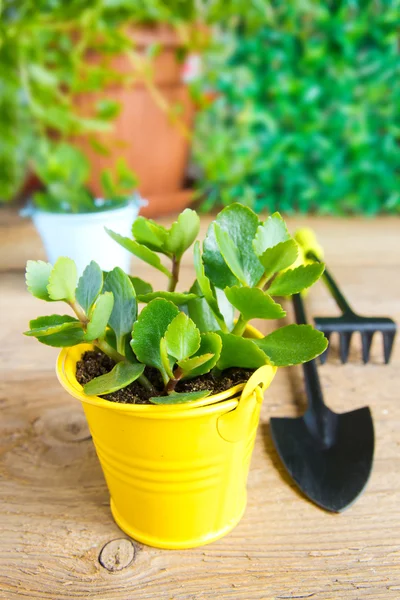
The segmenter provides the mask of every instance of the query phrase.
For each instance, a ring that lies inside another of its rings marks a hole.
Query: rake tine
[[[345,363],[347,362],[350,346],[351,339],[352,335],[352,332],[341,332],[339,336],[340,352],[341,363]]]
[[[384,360],[385,364],[388,364],[392,352],[395,335],[395,332],[383,332],[383,336],[384,356]]]
[[[371,345],[372,341],[373,333],[369,332],[361,332],[362,346],[362,357],[364,364],[368,363],[369,359]]]
[[[340,355],[342,364],[347,362],[349,353],[352,334],[356,331],[360,331],[362,343],[362,358],[364,363],[369,362],[371,344],[373,336],[376,331],[382,331],[383,337],[384,363],[388,363],[391,356],[396,329],[396,323],[389,317],[365,317],[354,312],[339,288],[326,266],[322,277],[331,294],[342,313],[340,317],[315,317],[314,321],[317,328],[324,333],[326,328],[332,332],[338,330],[340,342]],[[297,232],[295,237],[303,248],[306,257],[316,262],[321,262],[322,250],[318,243],[312,230],[303,229]],[[320,356],[321,364],[327,360],[327,351]]]
[[[319,358],[320,360],[320,364],[325,364],[327,360],[329,349],[329,343],[331,334],[323,331],[325,337],[327,338],[328,342],[328,346],[326,350],[321,354]]]

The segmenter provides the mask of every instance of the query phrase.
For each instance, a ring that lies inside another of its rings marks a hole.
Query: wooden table
[[[367,490],[352,508],[340,515],[326,513],[302,497],[284,473],[269,436],[268,417],[296,415],[303,410],[304,401],[301,368],[281,369],[265,399],[248,485],[248,506],[243,520],[229,536],[208,546],[186,551],[164,551],[125,541],[106,546],[101,566],[98,555],[111,540],[128,540],[111,519],[107,489],[86,426],[80,404],[62,390],[53,371],[57,351],[21,335],[31,318],[55,309],[31,297],[24,288],[23,266],[26,258],[44,258],[38,238],[31,225],[8,211],[0,212],[1,341],[0,496],[0,598],[110,600],[221,600],[227,598],[253,600],[309,598],[313,600],[400,599],[400,369],[399,335],[390,366],[382,366],[382,340],[375,337],[369,366],[360,363],[360,340],[354,339],[349,365],[340,366],[336,339],[332,340],[331,360],[319,369],[327,402],[336,411],[371,405],[376,430],[375,466]],[[397,219],[355,220],[311,218],[306,222],[314,227],[325,246],[327,261],[360,312],[373,315],[389,315],[400,321],[400,227]],[[310,314],[335,314],[336,307],[319,283],[308,299]],[[182,269],[182,287],[193,278],[189,254]],[[147,278],[146,269],[135,260],[131,269],[140,276]],[[292,228],[306,223],[305,218],[289,219]],[[153,279],[156,285],[164,285],[162,273]],[[203,234],[208,221],[203,219]]]

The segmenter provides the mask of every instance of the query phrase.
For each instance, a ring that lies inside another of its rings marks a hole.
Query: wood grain
[[[360,341],[354,337],[350,364],[339,366],[335,339],[330,360],[320,370],[326,400],[333,409],[343,411],[369,404],[372,409],[376,431],[375,469],[365,493],[354,506],[341,515],[327,514],[302,497],[287,477],[272,446],[268,428],[269,416],[300,414],[304,403],[301,369],[281,369],[265,399],[249,480],[247,512],[238,527],[228,536],[212,545],[188,551],[161,551],[133,542],[135,552],[117,555],[121,538],[126,538],[112,520],[108,503],[108,494],[79,403],[62,391],[53,372],[57,351],[21,335],[31,317],[55,310],[25,293],[22,267],[26,258],[44,256],[29,223],[3,212],[1,227],[1,276],[0,478],[0,600],[28,599],[137,600],[261,600],[307,598],[317,600],[400,599],[400,466],[399,337],[396,342],[391,364],[383,367],[381,339],[374,339],[371,364],[363,366],[360,361]],[[400,227],[397,219],[341,220],[312,218],[306,222],[315,228],[326,249],[326,259],[359,312],[400,318]],[[335,314],[336,309],[320,283],[307,298],[310,314]],[[108,542],[112,542],[107,564],[124,559],[129,566],[116,571],[102,567],[98,556]],[[163,285],[163,274],[154,276],[135,260],[132,269],[139,276],[153,279],[155,285]],[[193,276],[190,257],[185,258],[182,271],[182,288],[189,285]],[[290,219],[292,228],[306,219]]]

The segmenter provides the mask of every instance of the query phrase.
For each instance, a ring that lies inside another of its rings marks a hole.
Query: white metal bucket
[[[129,273],[131,258],[131,254],[112,239],[105,230],[105,226],[122,235],[130,237],[132,224],[138,214],[140,206],[145,203],[138,198],[121,208],[92,213],[70,214],[52,213],[39,210],[32,210],[32,219],[42,239],[50,263],[54,264],[58,257],[67,256],[75,261],[80,274],[92,259],[97,262],[103,271],[108,271],[117,266]]]

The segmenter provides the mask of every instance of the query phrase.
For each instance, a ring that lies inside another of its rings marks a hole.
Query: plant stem
[[[272,284],[276,277],[277,277],[278,273],[275,273],[265,284],[263,288],[263,291],[266,292]]]
[[[83,309],[76,300],[72,302],[68,302],[68,303],[74,311],[76,315],[84,327],[84,329],[89,322],[88,316],[87,318],[85,311]]]
[[[248,322],[243,317],[241,313],[239,317],[239,318],[234,327],[232,331],[232,334],[240,336],[242,336],[244,332]]]
[[[214,367],[213,367],[210,373],[214,378],[219,379],[221,376],[222,371],[216,366]]]
[[[268,275],[270,274],[264,274],[259,281],[256,286],[258,288],[263,289],[263,288],[268,281],[270,276]]]
[[[93,340],[92,343],[108,356],[116,363],[126,361],[125,357],[111,346],[104,338]],[[89,321],[83,309],[78,302],[75,301],[70,303],[70,305],[81,322],[85,330]],[[157,394],[153,386],[146,376],[143,374],[138,377],[138,382],[153,395]]]
[[[177,283],[178,283],[180,266],[180,259],[177,259],[175,255],[173,255],[172,258],[172,276],[170,280],[169,285],[168,291],[171,292],[175,291]]]
[[[183,372],[181,368],[177,366],[177,368],[174,372],[174,377],[171,379],[169,381],[165,387],[164,391],[167,395],[174,391],[176,386],[182,377],[183,376]]]
[[[120,362],[125,361],[125,357],[112,347],[106,340],[102,339],[100,339],[93,341],[94,346],[95,345],[101,350],[108,356],[117,363],[118,362]]]
[[[151,383],[148,379],[143,373],[142,375],[138,377],[138,382],[153,395],[156,395],[156,391]]]
[[[222,332],[227,333],[229,333],[229,330],[224,320],[222,320],[216,317],[216,315],[213,316],[215,316],[217,321],[220,326]]]

